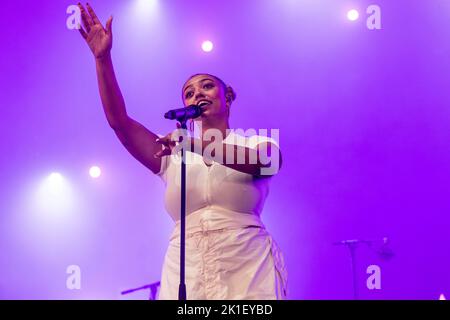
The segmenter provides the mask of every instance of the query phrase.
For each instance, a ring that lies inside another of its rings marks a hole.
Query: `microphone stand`
[[[332,243],[335,245],[344,245],[348,247],[350,252],[351,264],[352,275],[353,289],[353,294],[354,300],[359,300],[359,294],[357,282],[356,259],[356,250],[357,246],[361,243],[367,244],[371,249],[373,243],[378,240],[363,240],[353,239],[351,240],[344,240],[337,242]],[[394,255],[390,250],[388,251],[380,249],[377,252],[380,256],[386,259],[390,258]],[[388,239],[389,238],[385,237],[382,239],[384,247],[388,244]]]
[[[179,296],[179,301],[185,301],[186,299],[185,270],[185,236],[186,204],[186,150],[183,148],[181,148],[182,157],[181,168],[181,196],[180,229],[180,273]],[[180,119],[181,129],[187,130],[186,123],[188,119],[184,118]],[[185,143],[185,141],[182,142]]]
[[[333,243],[335,245],[344,245],[348,247],[350,252],[351,266],[352,276],[353,292],[353,296],[354,300],[358,300],[359,299],[359,295],[357,281],[356,260],[356,249],[358,245],[358,244],[362,241],[354,239],[356,240],[345,240]]]
[[[145,289],[150,289],[149,301],[150,300],[156,300],[156,295],[157,289],[160,285],[160,283],[159,281],[154,283],[146,285],[136,288],[126,290],[121,292],[122,296],[123,295],[129,294],[133,292],[138,291]]]
[[[358,300],[359,299],[359,295],[357,281],[356,254],[356,250],[358,242],[348,243],[348,247],[350,251],[351,262],[351,266],[353,283],[354,300]]]
[[[186,151],[183,145],[181,149],[182,162],[181,160],[181,189],[180,230],[180,275],[179,294],[178,296],[179,300],[186,300],[185,269],[185,251],[186,207]],[[201,115],[202,111],[201,107],[196,105],[191,105],[186,108],[172,110],[166,113],[164,117],[168,119],[179,121],[182,130],[187,131],[187,126],[186,124],[188,119],[197,117]],[[187,147],[185,141],[182,143]]]

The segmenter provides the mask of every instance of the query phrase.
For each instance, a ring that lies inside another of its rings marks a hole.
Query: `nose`
[[[205,96],[201,90],[200,90],[196,92],[194,96],[196,102],[197,101],[200,99],[205,98]]]

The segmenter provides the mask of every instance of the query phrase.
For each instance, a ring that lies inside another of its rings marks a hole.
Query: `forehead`
[[[194,85],[194,84],[202,82],[206,80],[210,80],[216,82],[216,80],[214,77],[207,75],[197,75],[191,78],[184,84],[183,89],[184,90],[188,87]]]

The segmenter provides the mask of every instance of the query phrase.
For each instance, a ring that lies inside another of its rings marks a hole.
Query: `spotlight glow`
[[[348,10],[347,17],[350,21],[356,21],[359,17],[359,12],[357,10],[353,9],[349,11]]]
[[[132,39],[137,36],[141,36],[148,39],[149,35],[148,32],[157,29],[162,29],[158,24],[160,14],[159,1],[157,0],[134,0],[131,5],[127,5],[128,13],[124,15],[129,20],[127,24],[130,29],[128,29],[128,32],[136,34],[130,34]],[[163,30],[157,30],[160,32]],[[142,40],[137,40],[140,42]]]
[[[63,181],[63,178],[61,174],[57,172],[53,172],[48,176],[47,181],[48,187],[53,190],[58,190],[58,189],[61,185]]]
[[[137,8],[142,11],[149,11],[154,9],[158,3],[157,4],[157,0],[137,0]]]
[[[439,297],[439,300],[446,300],[445,296],[443,295],[445,294],[441,294]]]
[[[33,204],[35,211],[41,219],[45,217],[49,219],[54,219],[58,216],[63,216],[74,208],[74,197],[72,189],[68,181],[59,173],[53,172],[42,181],[36,191],[34,198]]]
[[[101,174],[101,169],[97,166],[92,166],[89,171],[90,176],[93,178],[98,178]]]
[[[207,40],[202,43],[202,49],[204,52],[208,52],[212,51],[213,47],[213,43],[211,41]]]

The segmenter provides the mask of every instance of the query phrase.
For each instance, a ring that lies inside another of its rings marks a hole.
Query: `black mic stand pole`
[[[179,300],[186,300],[185,269],[185,238],[186,206],[186,151],[184,147],[188,147],[186,142],[187,136],[183,135],[183,146],[181,150],[182,159],[181,164],[181,189],[180,230],[180,273],[179,296]],[[174,110],[172,110],[166,113],[164,117],[171,120],[175,119],[180,122],[183,133],[187,133],[187,128],[186,124],[188,119],[197,117],[201,115],[202,111],[201,107],[196,105],[192,105],[185,108]]]
[[[351,240],[343,240],[332,244],[337,245],[343,245],[347,246],[350,252],[351,264],[352,274],[353,288],[353,292],[354,300],[359,300],[359,295],[357,279],[356,260],[356,249],[360,243],[366,243],[369,247],[373,249],[372,246],[377,240],[363,240],[353,239]],[[389,241],[387,237],[382,238],[383,245],[377,252],[382,258],[387,259],[391,258],[395,254],[393,254],[392,250],[387,249],[386,247]]]
[[[348,245],[349,251],[350,249],[351,263],[352,274],[353,284],[354,300],[358,300],[359,298],[358,286],[357,279],[356,260],[356,254],[357,242],[353,243],[349,243]]]
[[[355,240],[345,240],[333,243],[335,244],[333,245],[343,245],[347,246],[350,252],[351,266],[352,276],[353,292],[353,296],[354,300],[358,300],[359,298],[358,285],[357,281],[356,258],[356,250],[359,243],[365,241]]]
[[[182,157],[181,168],[181,201],[180,224],[180,273],[179,296],[179,300],[185,301],[186,299],[185,270],[185,228],[186,212],[186,151],[184,147],[181,150]],[[186,122],[186,118],[184,118],[179,120],[181,125],[181,130],[187,130]],[[183,140],[183,145],[187,144]]]
[[[129,294],[133,292],[145,289],[150,289],[149,301],[150,300],[156,300],[156,297],[157,289],[160,285],[160,283],[159,281],[154,283],[142,286],[138,288],[130,289],[121,292],[122,296],[123,295]]]

